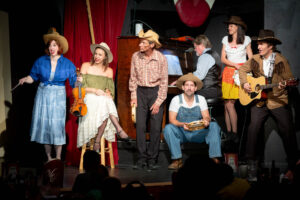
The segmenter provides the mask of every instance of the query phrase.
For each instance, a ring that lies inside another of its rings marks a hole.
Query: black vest
[[[217,52],[210,50],[204,53],[211,55],[214,58],[215,62],[215,63],[209,70],[205,78],[202,80],[203,84],[203,89],[213,87],[221,87],[221,60]]]

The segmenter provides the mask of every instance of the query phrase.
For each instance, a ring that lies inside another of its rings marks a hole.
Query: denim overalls
[[[221,157],[221,148],[220,129],[219,125],[215,122],[210,122],[209,127],[204,129],[193,131],[185,131],[183,127],[178,127],[172,124],[167,124],[164,129],[164,137],[169,147],[171,154],[171,159],[177,159],[182,158],[181,148],[180,144],[188,142],[202,143],[205,142],[209,145],[209,158]],[[181,122],[187,122],[187,123],[198,120],[202,119],[201,111],[200,109],[198,95],[195,95],[195,99],[197,105],[191,108],[187,108],[182,106],[183,102],[182,98],[184,97],[182,93],[179,97],[180,108],[179,108],[176,119]]]

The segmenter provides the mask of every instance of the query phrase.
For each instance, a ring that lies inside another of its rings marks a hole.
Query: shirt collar
[[[205,48],[202,54],[206,53],[208,51],[212,49],[210,48]]]
[[[266,62],[270,62],[272,58],[276,57],[275,56],[275,53],[273,52],[274,53],[270,54],[271,55],[267,58],[262,57],[263,61]]]
[[[158,51],[155,49],[153,49],[153,53],[151,55],[149,60],[153,60],[151,59],[155,60],[158,60]],[[139,56],[141,59],[145,59],[145,53],[143,53],[139,52]]]

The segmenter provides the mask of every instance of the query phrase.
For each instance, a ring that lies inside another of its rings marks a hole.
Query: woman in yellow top
[[[225,121],[227,129],[228,137],[232,139],[237,143],[239,142],[237,131],[237,114],[235,108],[235,101],[239,98],[238,93],[239,89],[238,82],[233,79],[234,74],[236,70],[238,70],[241,65],[246,62],[247,58],[250,59],[253,55],[251,47],[251,41],[250,37],[245,35],[247,27],[240,17],[236,16],[232,16],[229,20],[225,22],[228,26],[228,35],[221,40],[223,45],[221,55],[221,61],[226,65],[223,71],[222,76],[222,95],[225,102],[224,104],[225,106]]]
[[[118,114],[113,100],[114,94],[113,70],[108,65],[113,60],[113,56],[107,44],[103,42],[99,44],[93,44],[90,46],[93,56],[90,62],[86,62],[82,64],[81,71],[82,77],[78,77],[78,81],[82,82],[82,87],[84,87],[86,92],[84,101],[87,106],[87,114],[79,119],[79,123],[77,141],[77,148],[81,147],[83,144],[88,143],[90,139],[95,138],[94,150],[99,151],[100,147],[100,140],[103,134],[106,140],[114,142],[115,140],[115,133],[117,133],[118,138],[122,140],[129,140],[129,138],[125,131],[123,130],[118,121]]]

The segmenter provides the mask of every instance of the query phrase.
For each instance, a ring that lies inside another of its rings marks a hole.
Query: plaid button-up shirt
[[[129,89],[131,93],[131,99],[136,99],[137,95],[136,91],[138,86],[147,87],[152,87],[159,86],[158,97],[155,102],[157,105],[161,105],[167,96],[168,84],[168,69],[167,60],[165,56],[161,53],[158,50],[154,49],[152,54],[148,60],[144,54],[138,51],[133,54],[131,62],[131,71],[129,83]]]

